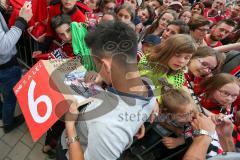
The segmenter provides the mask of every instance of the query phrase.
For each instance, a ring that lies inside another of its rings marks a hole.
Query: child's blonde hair
[[[181,112],[184,108],[183,107],[189,104],[193,105],[193,110],[196,110],[196,107],[194,107],[195,104],[191,96],[188,92],[181,88],[175,89],[177,88],[173,88],[173,86],[168,83],[167,82],[164,78],[160,78],[162,79],[159,79],[159,83],[163,86],[161,91],[162,93],[161,102],[160,107],[162,108],[163,112],[170,113],[177,113]]]

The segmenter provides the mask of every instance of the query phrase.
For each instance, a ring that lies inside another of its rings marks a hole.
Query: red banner
[[[63,115],[67,109],[67,104],[65,101],[65,105],[62,103],[60,103],[62,109],[56,116],[55,112],[56,106],[62,101],[64,102],[64,96],[49,84],[49,78],[50,80],[49,74],[45,68],[42,62],[40,61],[29,70],[22,78],[19,82],[14,88],[14,91],[17,97],[20,106],[31,134],[34,141],[36,141],[56,122],[59,118],[59,116]]]
[[[86,70],[81,64],[79,59],[74,59],[72,60],[44,60],[40,61],[31,68],[22,78],[17,84],[14,88],[14,91],[19,103],[21,109],[25,118],[27,125],[32,136],[33,141],[37,141],[63,114],[67,111],[71,101],[78,101],[79,105],[87,103],[91,101],[89,97],[92,95],[91,92],[84,87],[84,83],[83,81]]]

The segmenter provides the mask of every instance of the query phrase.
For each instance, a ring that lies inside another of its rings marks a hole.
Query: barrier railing
[[[17,46],[18,54],[17,55],[19,63],[28,69],[32,67],[34,64],[34,59],[32,58],[32,54],[34,50],[34,46],[33,41],[28,35],[24,34],[23,35],[20,39],[18,43],[17,42]]]

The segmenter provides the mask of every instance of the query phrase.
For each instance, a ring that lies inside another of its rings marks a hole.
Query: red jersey
[[[35,25],[33,24],[36,22],[41,22],[48,18],[47,4],[47,0],[32,0],[32,8],[33,16],[29,22],[29,26]],[[10,0],[10,5],[12,5],[13,9],[13,10],[9,19],[8,24],[10,28],[15,23],[17,16],[18,18],[19,12],[21,8],[25,2],[27,0]]]
[[[204,40],[209,47],[213,48],[217,47],[222,46],[222,44],[219,40],[215,45],[211,45],[211,44],[207,42],[206,38],[205,36]]]
[[[63,14],[62,9],[62,5],[60,4],[55,4],[57,5],[50,6],[49,13],[49,17],[48,21],[47,32],[46,36],[54,37],[52,36],[54,36],[54,32],[51,27],[51,22],[52,18],[58,15]],[[72,21],[79,22],[85,22],[86,20],[85,16],[80,10],[77,6],[74,6],[74,7],[68,14],[71,18]]]
[[[214,102],[210,99],[205,98],[207,97],[201,96],[201,105],[205,108],[212,112],[212,113],[217,114],[222,113],[228,115],[233,114],[233,119],[237,118],[236,117],[236,113],[239,109],[239,96],[238,99],[231,104],[231,108],[227,109],[223,109],[225,108],[221,106],[223,105],[217,104],[219,103]]]
[[[199,77],[193,77],[195,76],[189,73],[184,73],[185,80],[186,80],[184,84],[184,86],[188,87],[188,88],[193,90],[195,95],[200,95],[202,93],[203,89],[201,87],[200,83],[202,82],[203,78]]]
[[[87,6],[87,5],[80,2],[76,2],[76,4],[81,11],[81,12],[85,14],[87,12],[92,12],[91,8]]]
[[[52,44],[50,50],[49,48],[49,53],[46,53],[35,56],[37,57],[34,58],[38,61],[39,60],[44,60],[53,59],[51,58],[55,59],[56,57],[55,55],[51,55],[51,52],[53,52],[59,49],[60,48],[61,48],[61,52],[64,52],[59,54],[62,54],[61,58],[62,57],[67,58],[71,58],[75,56],[73,53],[73,49],[71,44],[68,43],[63,45],[63,46],[60,47],[54,43],[53,42],[53,46]]]
[[[217,15],[213,17],[212,18],[209,14],[211,10],[212,9],[206,8],[204,10],[204,17],[209,20],[212,24],[215,24],[220,21],[228,18],[229,16],[230,18],[230,13],[232,13],[228,10],[222,14]]]
[[[233,136],[234,143],[236,148],[240,149],[240,127],[235,125],[234,124],[234,128],[232,136]]]

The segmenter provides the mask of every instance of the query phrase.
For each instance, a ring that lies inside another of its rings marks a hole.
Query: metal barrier
[[[30,38],[27,34],[23,34],[18,42],[16,46],[17,46],[18,53],[17,55],[19,63],[28,69],[32,67],[34,64],[35,63],[33,57],[32,59],[32,54],[34,50],[34,43],[33,39]]]

